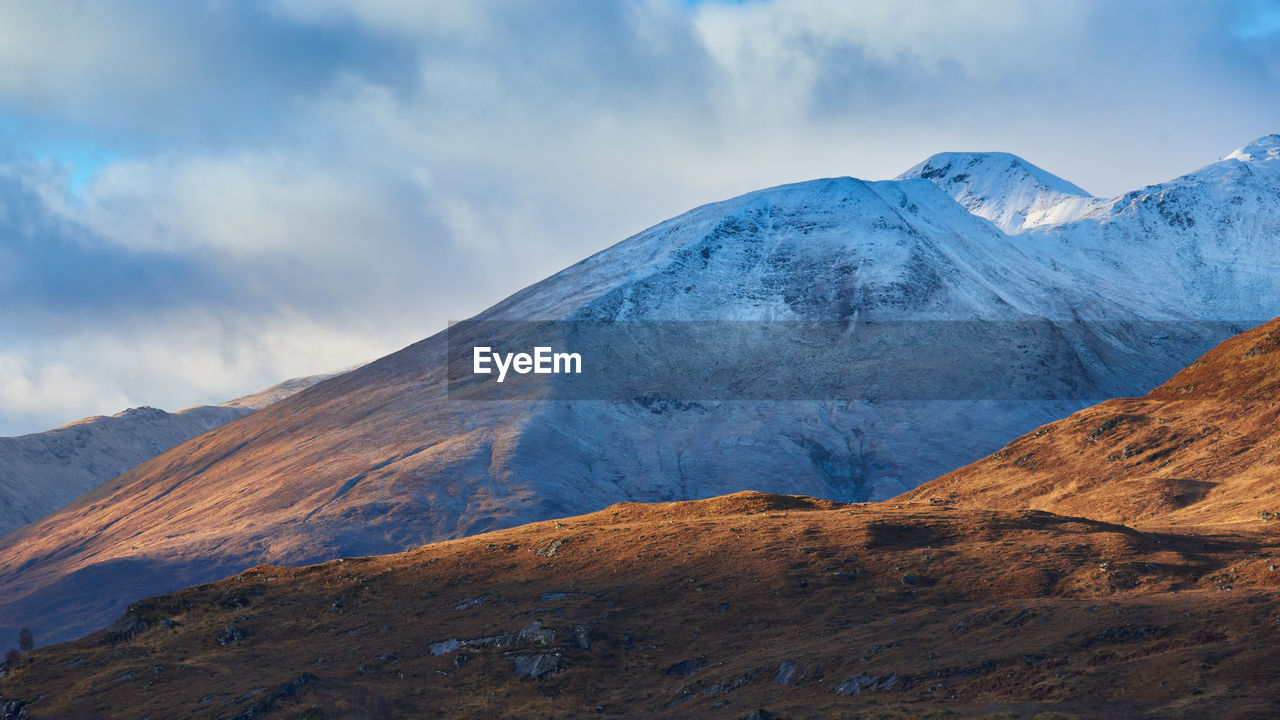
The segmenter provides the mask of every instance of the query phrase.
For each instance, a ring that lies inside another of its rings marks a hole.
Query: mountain
[[[1050,514],[884,503],[853,506],[803,498],[741,493],[708,501],[613,506],[605,511],[430,545],[400,555],[344,559],[306,568],[256,566],[226,579],[136,603],[107,628],[76,642],[34,650],[9,667],[0,692],[29,717],[158,718],[543,718],[588,717],[811,718],[815,717],[1024,719],[1270,717],[1280,700],[1280,650],[1270,638],[1280,612],[1273,533],[1210,535],[1140,532],[1114,524]]]
[[[1075,276],[1075,282],[1089,285],[1110,296],[1120,297],[1138,290],[1155,306],[1180,308],[1192,318],[1252,320],[1243,330],[1276,316],[1276,277],[1280,275],[1280,135],[1268,135],[1202,169],[1169,182],[1126,193],[1080,220],[1058,226],[1037,228],[1021,236],[1028,253]]]
[[[308,388],[314,385],[354,370],[362,365],[357,364],[332,372],[299,377],[286,380],[254,393],[221,403],[216,407],[225,408],[238,408],[252,410],[259,410]]]
[[[381,554],[527,522],[591,512],[620,501],[693,500],[752,488],[854,502],[888,498],[995,450],[1009,438],[1107,397],[1145,393],[1254,317],[1280,315],[1280,273],[1257,272],[1275,262],[1280,221],[1280,164],[1260,150],[1111,201],[1080,219],[1010,235],[957,202],[933,177],[873,183],[842,177],[779,187],[702,207],[648,229],[508,298],[465,323],[200,436],[110,481],[53,515],[0,540],[0,635],[28,625],[45,641],[75,638],[120,613],[131,598],[211,580],[259,563],[300,564],[343,556]],[[606,357],[593,376],[532,375],[506,386],[450,372],[456,351],[524,339],[547,326],[582,345],[585,362]],[[1025,196],[1014,184],[1003,201],[1012,208]],[[961,182],[990,186],[972,173]]]
[[[331,373],[287,380],[263,391],[215,406],[195,406],[173,413],[150,407],[131,408],[111,416],[90,417],[44,432],[0,439],[0,527],[0,536],[46,516],[104,482],[198,435],[270,404],[335,375]]]
[[[197,406],[173,414],[153,407],[132,408],[110,416],[91,417],[45,432],[0,439],[0,535],[46,516],[107,480],[183,442],[252,411],[247,408]]]
[[[1060,187],[1053,192],[1063,199],[1039,220],[1013,236],[1020,249],[1033,259],[1066,274],[1076,286],[1093,288],[1098,294],[1128,303],[1136,296],[1174,316],[1204,320],[1253,321],[1239,331],[1275,316],[1278,263],[1277,239],[1280,235],[1280,134],[1262,138],[1193,173],[1093,204],[1082,214],[1074,208],[1083,195],[1072,195]],[[938,162],[932,159],[906,174],[926,174],[947,194],[992,222],[1026,212],[1029,197],[1041,198],[1054,183],[1030,172],[1000,171],[1001,162],[978,163],[993,168],[991,175],[971,174],[952,169],[943,174],[927,170]],[[1076,308],[1085,318],[1095,314],[1091,307]],[[1001,194],[987,196],[994,186]]]
[[[926,484],[900,498],[968,507],[1041,510],[1123,523],[1184,528],[1196,525],[1222,525],[1280,519],[1280,489],[1275,482],[1280,450],[1275,441],[1275,429],[1280,423],[1280,318],[1226,341],[1144,397],[1113,399],[1022,436],[993,455]]]
[[[1014,155],[998,152],[972,153],[948,152],[934,155],[901,175],[898,179],[923,178],[936,184],[974,215],[987,219],[1008,234],[1015,234],[1034,227],[1068,222],[1085,216],[1104,205],[1106,201],[1094,197],[1079,187],[1039,168]]]

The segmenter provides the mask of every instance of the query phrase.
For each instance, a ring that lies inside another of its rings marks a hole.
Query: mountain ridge
[[[0,439],[0,536],[48,515],[108,480],[190,439],[221,425],[260,409],[323,380],[350,370],[346,368],[337,372],[289,379],[258,392],[214,406],[196,405],[172,413],[148,406],[130,408],[108,416],[92,416],[73,421],[47,431]]]

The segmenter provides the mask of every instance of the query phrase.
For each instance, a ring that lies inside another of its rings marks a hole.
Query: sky
[[[168,409],[224,401],[283,380],[374,359],[421,339],[598,250],[692,207],[764,187],[822,177],[890,178],[938,151],[1010,151],[1099,195],[1110,196],[1190,172],[1280,127],[1280,1],[923,0],[537,0],[191,0],[0,0],[0,436],[39,431],[79,418],[145,404]]]

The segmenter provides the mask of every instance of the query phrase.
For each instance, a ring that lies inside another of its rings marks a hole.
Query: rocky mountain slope
[[[649,392],[562,400],[575,378],[531,375],[504,399],[471,397],[475,384],[453,387],[447,375],[450,333],[443,333],[202,435],[100,487],[63,510],[0,541],[0,580],[9,592],[0,602],[0,623],[31,626],[46,641],[74,637],[118,614],[132,597],[202,582],[260,563],[306,563],[347,555],[380,554],[529,521],[586,513],[623,500],[691,500],[750,488],[846,500],[885,499],[992,451],[1008,439],[1102,398],[1146,392],[1230,333],[1234,322],[1280,314],[1280,273],[1262,272],[1280,257],[1280,165],[1273,136],[1189,176],[1110,201],[1079,218],[1010,235],[955,200],[962,186],[1002,187],[1007,207],[1021,210],[1046,187],[1079,201],[1041,171],[986,180],[971,172],[873,183],[843,177],[780,187],[702,207],[653,227],[512,296],[453,332],[457,343],[550,321],[646,331],[661,322],[693,329],[662,346],[636,346],[634,367],[662,370],[676,356],[691,358],[679,371],[726,379],[722,392],[759,366],[734,360],[736,349],[790,322],[839,328],[835,341],[869,337],[872,352],[856,357],[823,351],[821,341],[799,347],[782,333],[774,354],[801,359],[774,389],[841,378],[849,384],[800,398]],[[915,356],[941,333],[951,341],[940,367],[968,386],[952,396]]]
[[[1264,519],[1280,521],[1280,487],[1275,480],[1280,468],[1280,446],[1275,428],[1280,427],[1280,323],[1280,318],[1230,339],[1144,397],[1113,399],[1022,436],[990,457],[954,471],[903,496],[903,500],[929,501],[967,507],[1043,510],[1129,524],[1185,527],[1202,524],[1249,523]]]
[[[22,436],[0,438],[0,536],[46,516],[104,482],[202,433],[259,409],[345,371],[291,379],[254,394],[214,406],[195,406],[173,413],[150,407],[132,408],[113,415],[86,418],[49,431]]]
[[[84,639],[27,653],[0,683],[0,692],[35,719],[60,717],[321,718],[808,717],[1071,719],[1078,718],[1266,718],[1279,701],[1280,540],[1256,529],[1229,536],[1139,532],[1119,525],[1037,512],[990,511],[923,505],[845,505],[802,498],[743,493],[707,501],[615,506],[601,512],[444,542],[395,556],[345,559],[307,568],[258,567],[214,583],[138,602],[106,629]]]

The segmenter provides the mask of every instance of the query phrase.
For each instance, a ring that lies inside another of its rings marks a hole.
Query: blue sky
[[[0,4],[0,435],[36,431],[84,416],[146,403],[170,409],[231,398],[286,377],[329,370],[392,352],[640,229],[692,207],[762,187],[823,176],[890,177],[942,150],[1003,150],[1015,153],[1098,194],[1113,195],[1197,168],[1264,134],[1280,130],[1280,2],[965,0],[572,1],[202,0],[197,2],[44,0]]]

